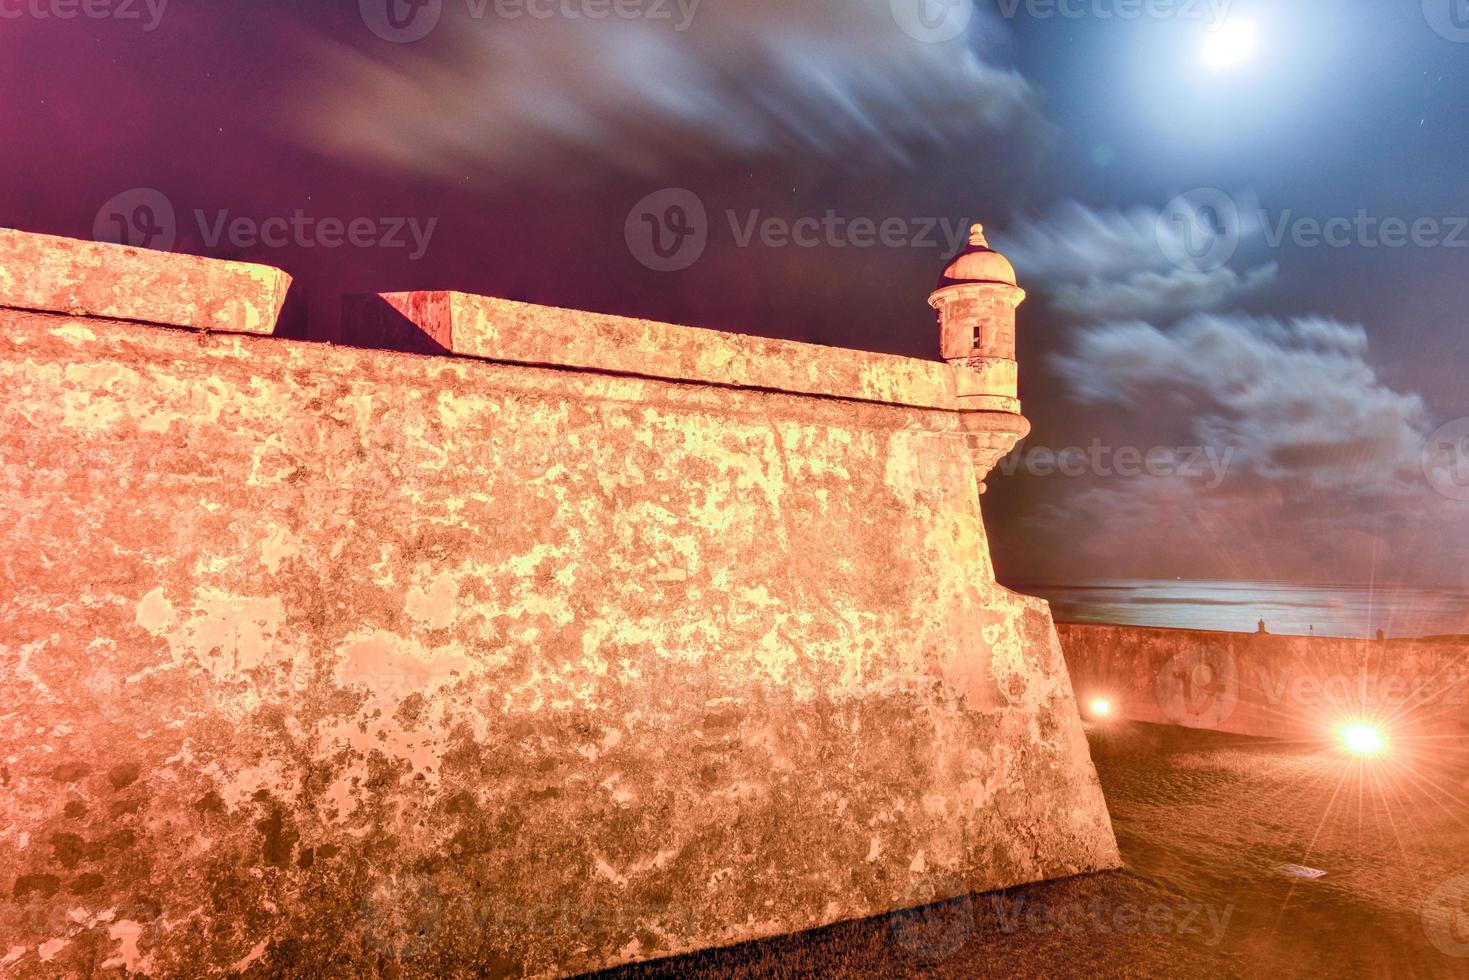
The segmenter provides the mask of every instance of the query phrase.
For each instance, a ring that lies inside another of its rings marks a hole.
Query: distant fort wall
[[[1390,738],[1469,737],[1469,639],[1363,640],[1062,623],[1058,630],[1071,678],[1085,714],[1093,701],[1108,701],[1114,717],[1269,737],[1328,742],[1343,724],[1370,722],[1382,726]]]
[[[0,958],[15,977],[118,967],[156,976],[285,970],[314,975],[567,974],[805,929],[990,889],[1117,866],[1117,850],[1047,605],[996,585],[980,510],[972,417],[961,405],[951,366],[444,293],[367,297],[347,303],[354,338],[419,354],[303,343],[271,335],[290,296],[290,278],[272,269],[0,231],[0,781]],[[904,942],[942,943],[918,927]]]

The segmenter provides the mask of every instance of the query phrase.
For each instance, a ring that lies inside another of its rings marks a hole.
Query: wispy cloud
[[[1143,207],[1125,209],[1095,209],[1075,201],[1062,201],[1043,217],[1021,217],[1009,231],[995,236],[997,242],[1023,276],[1049,282],[1117,278],[1148,270],[1162,270],[1169,262],[1157,244],[1159,210]]]
[[[449,14],[432,37],[418,44],[386,48],[351,48],[323,40],[312,45],[317,78],[287,122],[298,140],[325,153],[406,171],[459,179],[471,172],[521,173],[551,164],[595,156],[599,167],[654,174],[700,159],[793,151],[838,155],[860,149],[906,162],[913,147],[947,140],[958,134],[1038,119],[1036,92],[1020,74],[981,60],[971,40],[981,24],[977,19],[968,37],[938,44],[917,42],[897,28],[889,0],[849,0],[840,4],[779,3],[774,0],[735,0],[699,6],[689,29],[678,32],[668,21],[566,19],[496,21]]]
[[[1077,329],[1069,350],[1053,358],[1053,366],[1087,410],[1088,425],[1125,434],[1133,446],[1176,445],[1179,438],[1231,462],[1219,482],[1174,475],[1092,478],[1053,484],[1026,526],[1037,541],[1052,541],[1070,565],[1122,577],[1170,576],[1443,583],[1466,581],[1461,556],[1469,541],[1463,506],[1436,493],[1422,473],[1424,447],[1434,426],[1421,396],[1395,388],[1374,368],[1369,337],[1363,326],[1316,316],[1283,320],[1239,314],[1200,314],[1167,328],[1136,320]]]
[[[1060,312],[1074,319],[1108,320],[1133,317],[1154,318],[1186,312],[1215,310],[1242,299],[1277,280],[1279,264],[1269,263],[1241,274],[1227,267],[1204,272],[1178,269],[1162,272],[1140,271],[1120,280],[1106,280],[1094,277],[1082,283],[1063,283],[1054,287],[1051,296],[1052,305]]]
[[[1255,476],[1271,480],[1306,478],[1312,486],[1375,485],[1401,477],[1410,480],[1417,474],[1425,438],[1431,429],[1426,408],[1419,395],[1396,391],[1381,380],[1369,361],[1369,341],[1364,327],[1324,318],[1303,318],[1284,321],[1238,315],[1192,316],[1167,331],[1141,321],[1109,324],[1079,331],[1072,350],[1053,359],[1056,367],[1082,401],[1139,409],[1166,401],[1170,410],[1190,419],[1200,444],[1230,448],[1238,462]]]
[[[1056,311],[1072,319],[1093,321],[1128,317],[1167,318],[1224,308],[1275,281],[1280,268],[1274,262],[1241,272],[1226,266],[1206,271],[1179,268],[1170,261],[1169,255],[1185,254],[1184,228],[1161,220],[1158,208],[1094,209],[1075,201],[1064,201],[1044,217],[1019,219],[1011,230],[995,237],[1027,282],[1045,291]],[[1241,239],[1257,234],[1258,227],[1242,214]]]

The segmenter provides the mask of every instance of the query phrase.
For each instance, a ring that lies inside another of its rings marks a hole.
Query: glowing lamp
[[[1381,754],[1386,746],[1386,739],[1382,731],[1373,725],[1362,723],[1355,723],[1344,726],[1339,733],[1342,743],[1349,752],[1359,756],[1369,757]]]

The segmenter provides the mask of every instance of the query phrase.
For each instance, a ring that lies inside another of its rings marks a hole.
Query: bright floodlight
[[[1203,51],[1204,60],[1210,66],[1219,69],[1229,68],[1249,60],[1256,48],[1257,37],[1255,25],[1251,22],[1231,19],[1206,34]]]
[[[1111,715],[1113,707],[1109,700],[1100,698],[1093,700],[1090,704],[1090,711],[1093,716],[1099,718],[1104,718]]]
[[[1340,731],[1341,740],[1347,749],[1354,754],[1362,756],[1375,756],[1381,753],[1385,747],[1386,741],[1382,732],[1372,725],[1359,723],[1345,726]]]

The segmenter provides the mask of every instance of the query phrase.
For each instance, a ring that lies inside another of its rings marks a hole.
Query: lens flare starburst
[[[1381,729],[1376,726],[1365,723],[1351,723],[1341,727],[1339,734],[1340,739],[1345,748],[1354,755],[1365,757],[1373,757],[1381,755],[1386,748],[1387,740]]]

